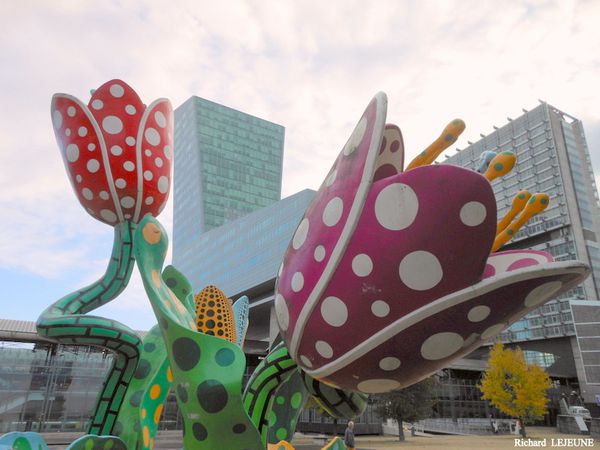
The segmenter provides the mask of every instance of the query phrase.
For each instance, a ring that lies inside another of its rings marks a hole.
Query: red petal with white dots
[[[136,92],[129,86],[121,80],[112,80],[104,84],[93,93],[89,103],[90,110],[96,119],[98,123],[105,142],[119,205],[118,206],[122,212],[123,219],[133,219],[138,188],[138,168],[136,162],[136,141],[140,123],[145,107]]]
[[[144,180],[139,183],[134,218],[136,222],[148,213],[156,216],[161,212],[165,205],[169,195],[171,166],[173,158],[173,112],[170,102],[165,99],[159,99],[152,103],[145,112],[140,124],[136,147],[138,166],[138,180]]]
[[[87,108],[74,97],[63,94],[56,94],[53,98],[51,106],[52,119],[56,137],[70,180],[78,199],[87,212],[97,219],[111,225],[115,225],[119,221],[119,212],[112,195],[114,188],[110,175],[106,170],[106,160],[103,156],[103,141],[97,124]]]

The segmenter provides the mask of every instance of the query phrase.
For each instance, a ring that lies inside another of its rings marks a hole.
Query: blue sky
[[[283,193],[285,197],[306,187],[317,188],[370,98],[379,90],[389,94],[388,122],[399,124],[403,132],[408,159],[420,152],[454,116],[464,118],[468,128],[456,144],[460,148],[521,113],[521,108],[534,108],[539,98],[583,120],[596,175],[600,173],[600,32],[600,3],[596,1],[372,1],[232,1],[222,5],[207,1],[33,1],[0,3],[0,99],[0,207],[3,222],[0,235],[0,317],[33,321],[54,300],[98,278],[103,273],[112,245],[112,229],[92,219],[78,203],[70,187],[53,133],[49,114],[51,96],[57,92],[71,93],[87,103],[90,90],[113,78],[121,78],[135,88],[145,103],[168,96],[175,107],[194,94],[285,125],[286,129]],[[123,296],[95,313],[117,319],[137,329],[148,329],[155,321],[136,273]],[[171,204],[158,218],[171,230]]]

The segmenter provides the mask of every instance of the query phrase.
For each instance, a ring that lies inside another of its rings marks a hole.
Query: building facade
[[[175,260],[179,259],[189,244],[198,238],[200,234],[253,211],[269,205],[280,199],[281,193],[284,130],[282,126],[207,100],[193,96],[175,110],[174,212],[173,248]]]
[[[600,299],[600,203],[582,123],[577,119],[542,101],[537,107],[524,113],[493,132],[450,157],[444,162],[477,169],[481,153],[485,151],[513,151],[517,157],[517,163],[509,174],[491,182],[497,200],[498,218],[502,218],[510,209],[513,198],[519,190],[526,189],[532,193],[545,191],[550,197],[550,204],[546,210],[529,221],[503,249],[528,248],[550,252],[557,261],[568,260],[581,260],[593,268],[592,275],[582,284],[535,310],[503,332],[500,337],[505,342],[520,343],[525,350],[529,344],[523,343],[540,340],[572,338],[573,358],[577,359],[578,348],[571,302]],[[582,394],[587,402],[594,402],[596,392],[600,393],[600,376],[587,376],[581,365],[577,365],[577,376]],[[547,345],[544,359],[552,358],[552,345]]]
[[[250,323],[245,346],[245,352],[251,354],[266,354],[269,343],[277,333],[276,322],[271,316],[274,297],[274,285],[278,270],[292,235],[316,191],[306,189],[266,207],[229,222],[215,229],[203,233],[186,245],[185,250],[174,256],[174,265],[185,274],[192,284],[194,292],[198,292],[209,284],[216,285],[229,297],[235,299],[242,295],[248,295],[250,302]]]

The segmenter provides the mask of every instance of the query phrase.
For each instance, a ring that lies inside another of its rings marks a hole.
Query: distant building
[[[600,296],[600,208],[598,194],[582,124],[579,120],[543,102],[539,106],[514,119],[466,148],[447,158],[446,162],[474,169],[478,166],[481,153],[488,150],[499,152],[508,150],[517,153],[517,163],[511,173],[491,183],[497,200],[499,220],[509,211],[512,200],[517,191],[527,188],[531,193],[546,192],[550,197],[550,205],[546,210],[528,222],[503,249],[530,248],[549,252],[558,260],[579,260],[591,265],[593,274],[582,284],[535,310],[503,332],[500,337],[504,342],[517,343],[525,350],[528,358],[553,371],[560,373],[568,379],[576,374],[584,401],[595,404],[595,394],[600,394],[600,360],[597,356],[600,349],[600,338],[589,338],[600,335],[600,327],[595,328],[592,335],[576,339],[573,312],[580,300],[598,300]],[[585,332],[592,332],[589,326]],[[590,307],[598,304],[590,302]]]
[[[189,245],[203,233],[279,200],[281,193],[284,130],[282,126],[198,97],[193,96],[175,110],[174,214],[173,249],[175,261],[179,262],[185,258],[184,254]]]
[[[266,354],[269,342],[278,332],[276,321],[271,316],[271,310],[273,305],[275,280],[286,249],[293,234],[306,209],[316,193],[312,190],[306,189],[271,205],[229,222],[215,229],[205,232],[189,243],[186,248],[177,255],[174,265],[185,274],[192,284],[195,293],[210,283],[216,285],[229,297],[235,299],[242,295],[248,295],[250,302],[250,326],[245,347],[246,353]]]

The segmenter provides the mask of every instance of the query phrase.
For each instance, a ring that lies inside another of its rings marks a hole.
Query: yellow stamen
[[[439,137],[420,154],[420,155],[413,159],[406,169],[409,170],[421,166],[431,164],[440,154],[457,140],[459,135],[465,130],[465,122],[461,119],[453,119],[445,128]]]
[[[549,196],[545,193],[537,193],[532,195],[525,208],[516,220],[511,223],[507,228],[497,235],[492,248],[492,252],[496,252],[499,248],[513,238],[518,231],[530,218],[546,209],[549,203]]]
[[[510,211],[506,214],[502,220],[498,222],[496,235],[500,234],[510,223],[526,206],[528,201],[531,197],[531,193],[527,190],[524,190],[517,192],[513,199],[512,204]]]
[[[490,182],[497,178],[505,175],[511,171],[514,166],[516,161],[516,157],[514,153],[509,151],[504,151],[495,156],[490,163],[487,170],[483,175]]]

